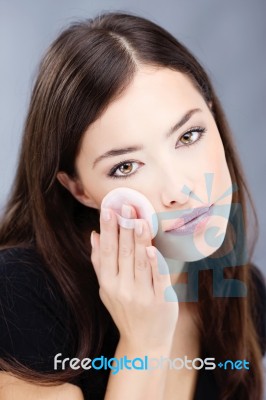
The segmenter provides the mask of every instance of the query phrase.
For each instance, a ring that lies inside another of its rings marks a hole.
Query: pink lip
[[[206,215],[207,218],[211,212],[213,204],[212,205],[204,207],[199,207],[194,209],[191,213],[182,215],[181,217],[176,220],[175,221],[165,232],[178,231],[181,227],[183,232],[186,227],[184,227],[192,221],[195,220],[195,224],[198,218],[201,217],[200,219],[201,219]]]

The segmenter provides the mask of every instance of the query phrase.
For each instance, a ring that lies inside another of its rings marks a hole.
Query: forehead
[[[143,110],[143,106],[150,108],[158,106],[163,109],[165,103],[168,108],[171,102],[176,109],[177,104],[181,109],[182,105],[189,105],[194,101],[204,100],[188,76],[183,73],[166,68],[141,67],[137,72],[131,82],[119,97],[109,105],[101,117],[101,119],[107,119],[117,113],[119,114],[122,110],[128,114]]]
[[[133,79],[121,95],[109,105],[103,114],[86,130],[97,142],[103,138],[110,140],[119,139],[124,135],[133,137],[139,133],[136,132],[149,132],[155,129],[164,131],[191,109],[196,108],[202,108],[206,107],[205,101],[188,76],[180,72],[165,68],[145,67],[139,68]]]

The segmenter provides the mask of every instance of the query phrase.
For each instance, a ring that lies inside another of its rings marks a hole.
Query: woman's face
[[[181,258],[188,261],[205,257],[213,253],[222,243],[227,225],[232,197],[230,190],[232,184],[219,132],[209,106],[185,74],[165,68],[141,67],[122,96],[109,105],[103,115],[90,126],[84,135],[80,151],[76,160],[79,189],[74,192],[79,201],[89,206],[99,209],[103,198],[108,192],[117,187],[126,187],[134,189],[145,195],[154,207],[159,219],[159,232],[154,242],[165,256],[176,257],[176,247]],[[195,208],[202,212],[212,205],[211,216],[193,228],[193,225],[182,234],[182,229],[169,231],[173,226],[173,222],[185,222],[181,215],[192,213]],[[228,194],[220,199],[228,189]]]

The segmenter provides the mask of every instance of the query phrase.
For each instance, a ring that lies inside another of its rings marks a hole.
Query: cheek
[[[216,201],[220,197],[228,190],[230,189],[232,184],[230,174],[226,160],[223,145],[219,135],[218,130],[213,136],[213,140],[209,142],[204,152],[201,156],[201,161],[198,165],[198,172],[201,176],[200,182],[201,186],[200,188],[198,185],[198,189],[201,194],[206,196],[206,194],[212,201]],[[203,178],[204,184],[202,181]],[[228,197],[227,200],[228,203]]]
[[[92,166],[92,161],[94,158],[92,151],[88,151],[86,146],[83,148],[81,148],[80,152],[76,159],[75,163],[75,167],[82,185],[83,191],[86,197],[90,199],[94,202],[98,209],[100,209],[101,202],[103,198],[111,188],[106,187],[105,181],[102,177],[97,168],[93,169]]]
[[[102,179],[100,180],[98,175],[95,174],[86,167],[82,168],[82,164],[78,170],[78,175],[82,184],[83,191],[85,196],[89,199],[92,200],[95,205],[96,208],[100,209],[101,202],[103,198],[106,194],[108,190],[102,185],[103,180]],[[95,182],[99,182],[96,185]]]
[[[223,147],[219,154],[218,153],[213,165],[214,176],[213,181],[213,189],[215,197],[217,197],[226,196],[221,200],[223,203],[226,202],[231,203],[231,199],[230,190],[232,187],[232,183],[230,174],[229,170],[223,149]],[[225,195],[228,191],[228,195],[227,196]]]

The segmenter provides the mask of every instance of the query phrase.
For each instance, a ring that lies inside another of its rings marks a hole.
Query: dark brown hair
[[[100,300],[98,283],[90,259],[90,249],[86,239],[94,229],[99,231],[99,215],[97,210],[83,206],[57,181],[57,173],[62,170],[75,177],[75,161],[84,132],[104,111],[113,100],[122,94],[132,80],[140,65],[169,68],[186,74],[206,101],[212,105],[212,111],[221,136],[232,180],[239,189],[233,193],[233,203],[241,204],[245,213],[250,199],[222,109],[206,73],[191,53],[168,32],[149,20],[130,14],[111,12],[99,15],[95,18],[75,23],[61,33],[48,50],[42,61],[32,95],[24,133],[18,168],[11,195],[1,223],[0,234],[0,244],[2,248],[17,246],[34,246],[43,258],[47,267],[58,283],[73,315],[78,332],[76,357],[80,358],[97,356],[100,352],[110,316]],[[217,368],[215,373],[221,399],[260,399],[262,395],[261,353],[252,315],[255,295],[251,284],[249,258],[245,264],[224,269],[225,278],[240,279],[248,285],[248,297],[213,298],[210,271],[204,271],[200,284],[200,298],[196,306],[203,347],[213,357],[220,359],[248,359],[252,368],[248,371],[223,371]],[[55,382],[61,376],[43,376],[32,371],[25,371],[12,364],[2,363],[6,369],[28,379]],[[80,372],[69,370],[61,375],[66,380]],[[231,239],[228,233],[225,242]],[[246,215],[243,223],[247,227]]]

